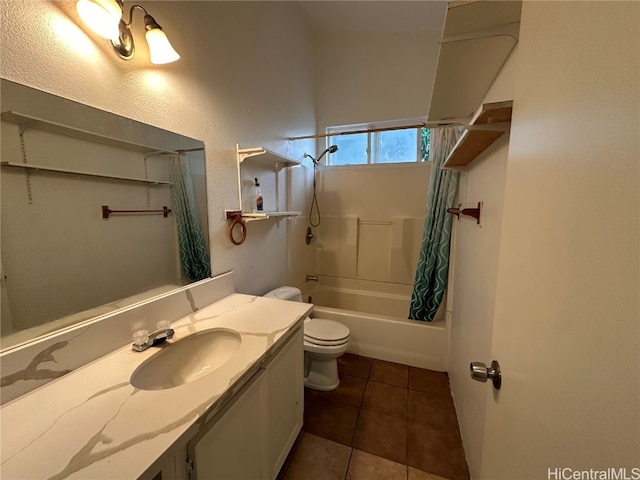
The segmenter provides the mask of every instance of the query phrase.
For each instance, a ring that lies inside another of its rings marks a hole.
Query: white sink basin
[[[134,387],[144,390],[157,390],[168,389],[197,380],[213,372],[231,359],[242,343],[240,333],[228,329],[216,328],[195,333],[167,345],[140,365],[132,374],[130,381]]]

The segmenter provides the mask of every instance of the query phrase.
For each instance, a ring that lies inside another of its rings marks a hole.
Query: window
[[[406,125],[406,120],[400,124],[398,122],[372,125],[366,124],[332,127],[326,128],[329,134],[336,133],[358,131],[363,133],[327,136],[327,145],[338,145],[338,151],[328,155],[327,166],[356,165],[420,162],[429,161],[430,129],[420,126],[414,126],[403,128],[402,124]]]

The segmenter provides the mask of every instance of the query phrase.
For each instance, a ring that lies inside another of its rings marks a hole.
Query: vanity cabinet
[[[187,462],[191,480],[240,480],[274,480],[283,464],[302,426],[303,410],[303,349],[302,330],[300,326],[283,346],[267,358],[260,368],[242,388],[187,444]]]
[[[273,355],[266,365],[264,398],[266,406],[265,427],[267,434],[267,447],[268,479],[275,479],[282,466],[302,427],[303,419],[304,395],[304,382],[303,375],[304,359],[302,326],[292,339],[278,352]]]
[[[226,407],[204,427],[188,445],[189,465],[191,469],[191,479],[198,480],[229,479],[266,479],[266,460],[267,442],[264,425],[263,402],[265,383],[265,371],[261,368]]]

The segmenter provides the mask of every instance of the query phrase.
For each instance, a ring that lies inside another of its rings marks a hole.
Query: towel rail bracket
[[[447,209],[447,212],[457,216],[459,220],[460,215],[470,216],[476,219],[477,225],[481,225],[482,214],[483,202],[478,202],[477,208],[462,208],[462,205],[460,205],[456,208],[451,208]]]

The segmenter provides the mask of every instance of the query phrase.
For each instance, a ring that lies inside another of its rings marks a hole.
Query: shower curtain
[[[432,168],[430,178],[427,205],[420,255],[416,271],[409,315],[410,319],[425,321],[433,321],[439,306],[443,299],[447,283],[451,230],[451,215],[446,210],[452,206],[457,189],[459,173],[454,171],[442,170],[442,166],[461,134],[461,129],[457,127],[434,128],[431,133],[431,150]]]
[[[173,205],[177,224],[180,258],[181,264],[186,275],[191,282],[197,281],[211,276],[210,259],[198,215],[191,173],[187,159],[183,156],[174,156],[171,160],[170,174],[173,185],[172,192]]]

